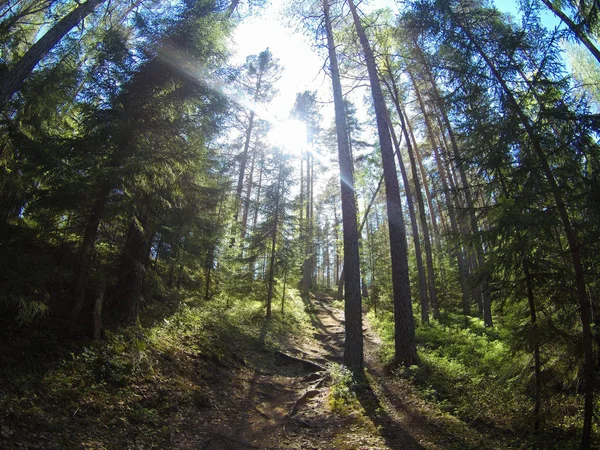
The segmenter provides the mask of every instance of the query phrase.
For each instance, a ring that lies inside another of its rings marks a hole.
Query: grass
[[[269,363],[271,352],[295,336],[308,332],[309,320],[298,293],[290,289],[286,301],[286,312],[284,316],[275,310],[272,320],[265,320],[264,304],[255,300],[219,297],[207,302],[191,298],[184,301],[170,314],[145,327],[137,326],[106,332],[106,338],[100,341],[73,341],[67,337],[63,338],[49,326],[10,331],[1,350],[0,392],[0,448],[13,448],[18,444],[30,448],[164,448],[170,438],[170,425],[185,416],[196,416],[198,410],[220,402],[214,388],[236,368],[249,367],[260,371]]]
[[[478,318],[470,318],[468,327],[464,329],[464,318],[450,315],[444,323],[436,321],[417,327],[416,334],[420,365],[398,370],[397,375],[411,381],[417,387],[423,400],[435,403],[443,411],[503,441],[508,448],[569,448],[577,448],[580,429],[580,398],[576,395],[571,395],[548,388],[544,391],[543,406],[543,433],[533,434],[533,380],[532,357],[526,351],[514,349],[508,332],[501,329],[487,329]],[[369,320],[379,332],[383,342],[380,356],[385,364],[393,361],[393,318],[391,312],[384,312],[377,315],[369,312]],[[548,432],[553,435],[553,440],[547,441]]]

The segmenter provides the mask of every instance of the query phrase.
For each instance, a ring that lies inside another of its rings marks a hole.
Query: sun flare
[[[297,120],[291,119],[288,120],[277,122],[275,124],[268,133],[267,138],[272,145],[277,146],[294,154],[301,154],[306,148],[307,133],[304,122]]]

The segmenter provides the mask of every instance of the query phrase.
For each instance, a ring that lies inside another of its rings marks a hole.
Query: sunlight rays
[[[268,142],[275,146],[281,147],[294,155],[300,155],[307,150],[307,135],[305,122],[293,119],[287,120],[280,120],[273,123],[273,125],[267,134],[267,138]]]
[[[175,69],[183,73],[186,77],[195,81],[215,92],[226,97],[234,103],[247,110],[252,111],[261,119],[271,123],[271,128],[267,135],[268,142],[272,145],[284,148],[294,156],[300,157],[304,152],[309,152],[314,156],[318,163],[327,167],[331,164],[330,159],[327,155],[323,155],[317,148],[317,146],[308,144],[306,126],[304,122],[294,119],[284,118],[276,111],[270,111],[262,105],[254,102],[237,90],[234,83],[227,83],[217,77],[208,70],[192,60],[186,55],[174,47],[165,45],[158,52],[159,58]]]

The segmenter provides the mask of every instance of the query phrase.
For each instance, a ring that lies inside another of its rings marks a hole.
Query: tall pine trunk
[[[429,299],[427,293],[427,280],[424,267],[418,227],[413,199],[405,165],[401,153],[399,143],[390,120],[390,131],[393,143],[396,149],[396,154],[406,192],[406,196],[413,238],[419,283],[419,290],[421,309],[421,319],[423,323],[429,323]]]
[[[424,118],[427,133],[434,155],[442,185],[442,189],[448,213],[452,235],[456,238],[460,235],[456,215],[456,209],[451,194],[452,191],[448,184],[448,179],[444,165],[439,150],[439,145],[424,102],[420,90],[412,73],[408,72],[418,103]],[[457,265],[462,296],[462,307],[465,318],[470,314],[470,302],[467,283],[466,269],[466,265],[463,252],[461,245],[455,245],[452,251],[457,260]]]
[[[268,279],[268,289],[266,311],[266,318],[270,318],[272,314],[272,303],[274,284],[276,250],[276,246],[278,229],[279,215],[281,199],[283,168],[283,155],[280,155],[280,164],[277,185],[274,219],[270,256],[270,261]]]
[[[340,172],[344,250],[345,320],[344,364],[355,374],[362,376],[363,369],[362,301],[360,287],[360,263],[358,245],[357,218],[352,163],[349,147],[346,117],[339,71],[330,15],[329,0],[323,0],[323,8],[334,99],[336,131]]]
[[[435,274],[433,264],[433,257],[429,227],[427,221],[421,187],[418,174],[415,158],[415,149],[413,149],[411,138],[408,132],[408,127],[404,116],[404,112],[400,104],[400,98],[398,89],[390,67],[388,59],[387,64],[388,74],[390,78],[390,85],[386,84],[391,96],[399,118],[406,142],[413,180],[415,187],[415,196],[417,200],[425,250],[429,295],[434,318],[439,319],[439,312],[437,303],[437,293],[435,283]]]
[[[32,72],[36,66],[62,39],[65,35],[98,7],[105,0],[90,0],[79,5],[48,30],[10,69],[0,80],[0,111],[3,110],[12,97],[20,88],[25,80]]]
[[[391,260],[395,332],[395,361],[405,366],[415,365],[418,361],[416,347],[415,328],[411,300],[410,282],[408,270],[407,240],[402,210],[392,144],[387,124],[385,102],[379,81],[375,59],[367,37],[361,23],[353,0],[348,0],[354,23],[361,45],[366,62],[371,88],[381,149],[387,205]]]
[[[255,165],[256,155],[256,151],[253,151],[252,155],[250,168],[247,181],[246,192],[243,204],[243,209],[241,227],[241,231],[240,236],[242,240],[246,238],[247,230],[247,224],[250,205],[250,199],[252,191],[253,183],[253,178]]]

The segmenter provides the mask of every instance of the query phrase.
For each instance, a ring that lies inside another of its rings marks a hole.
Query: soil
[[[477,440],[465,441],[456,437],[441,417],[435,418],[438,413],[427,408],[408,384],[388,376],[378,360],[379,338],[366,321],[364,325],[365,349],[365,362],[369,383],[359,396],[359,405],[340,413],[333,413],[329,401],[331,382],[327,371],[319,369],[333,363],[340,364],[343,352],[344,326],[343,311],[333,306],[333,299],[321,294],[311,295],[312,318],[315,331],[311,339],[296,343],[276,356],[275,365],[263,373],[247,370],[237,370],[229,374],[225,383],[220,380],[222,402],[216,404],[202,417],[183,417],[179,423],[172,424],[170,442],[171,448],[184,449],[194,448],[219,450],[246,449],[408,449],[482,448]],[[475,431],[465,429],[466,434]]]
[[[468,425],[425,402],[412,385],[403,378],[389,375],[381,365],[377,354],[381,345],[380,339],[364,319],[366,382],[355,399],[333,410],[331,368],[342,361],[344,333],[344,312],[335,307],[333,298],[317,292],[305,301],[311,317],[314,332],[291,341],[275,353],[260,348],[253,354],[236,353],[236,362],[222,361],[185,348],[176,353],[162,355],[144,377],[125,386],[105,384],[82,395],[71,394],[68,385],[60,394],[48,392],[42,381],[31,382],[27,391],[5,389],[5,412],[0,411],[0,449],[41,449],[208,449],[212,450],[261,449],[482,449],[502,448]],[[18,362],[5,358],[3,362],[13,367]],[[233,339],[230,347],[237,347]],[[51,355],[53,361],[61,359]]]

